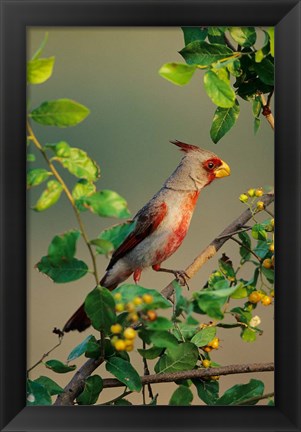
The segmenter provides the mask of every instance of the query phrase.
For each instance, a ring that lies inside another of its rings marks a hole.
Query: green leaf
[[[255,252],[257,256],[263,259],[264,259],[269,252],[269,243],[266,241],[262,240],[258,240],[256,247],[254,248],[254,252]]]
[[[65,168],[72,174],[79,178],[85,179],[91,182],[95,181],[99,178],[100,174],[100,170],[96,162],[89,157],[86,152],[78,148],[70,148],[70,154],[66,157],[57,157],[51,159],[55,160],[61,163],[64,168]]]
[[[96,214],[102,217],[109,217],[126,218],[130,216],[130,213],[127,207],[127,203],[125,199],[121,197],[118,193],[110,190],[103,190],[96,193],[85,199],[85,205],[91,212]]]
[[[114,406],[132,406],[132,403],[126,399],[118,399],[118,400],[114,402]]]
[[[216,381],[211,380],[209,381],[194,379],[192,381],[195,386],[196,387],[199,398],[208,405],[214,405],[217,400],[218,400],[219,396],[219,383]]]
[[[46,143],[44,147],[45,149],[49,149],[53,151],[54,152],[56,156],[63,157],[69,157],[71,152],[71,148],[67,142],[63,141],[60,141],[56,143]]]
[[[76,207],[80,211],[85,211],[88,209],[83,205],[86,197],[88,197],[92,195],[96,192],[96,188],[95,184],[85,179],[80,179],[75,185],[72,191],[72,197],[74,198]]]
[[[263,395],[264,385],[262,381],[251,379],[248,384],[243,384],[235,385],[229,389],[216,401],[215,405],[232,405],[243,404],[243,402],[251,398]],[[251,406],[257,403],[257,401],[250,403]]]
[[[236,280],[236,278],[234,269],[231,261],[228,260],[226,256],[224,260],[224,253],[222,257],[219,261],[218,260],[220,272],[231,282],[237,281]]]
[[[274,283],[274,270],[272,269],[268,269],[262,266],[261,269],[262,272],[267,279],[270,283]]]
[[[96,403],[98,399],[99,395],[103,388],[103,382],[102,378],[98,375],[92,375],[94,376],[90,376],[85,380],[84,389],[76,399],[78,404],[81,405],[92,405]]]
[[[122,224],[115,225],[102,231],[98,237],[99,239],[108,241],[113,244],[114,249],[116,249],[122,244],[125,239],[133,230],[137,222],[133,221],[129,221]]]
[[[211,289],[206,289],[199,292],[196,297],[198,306],[202,312],[213,318],[218,319],[223,319],[223,314],[221,308],[226,302],[228,297],[234,293],[238,287],[238,285],[228,288],[216,289],[217,290]],[[229,282],[225,280],[224,281],[220,281],[215,284],[217,287],[221,282],[224,286],[224,282]]]
[[[195,334],[191,340],[191,342],[195,344],[198,347],[202,347],[206,345],[210,342],[212,341],[216,334],[216,327],[208,327],[201,330],[197,333]]]
[[[218,61],[233,55],[233,51],[225,45],[214,44],[210,44],[204,41],[193,41],[184,48],[179,52],[185,60],[187,64],[194,65],[207,66]]]
[[[43,192],[37,202],[33,208],[34,211],[40,212],[45,210],[54,205],[59,199],[63,190],[63,188],[59,182],[55,180],[52,180],[47,183],[47,187]]]
[[[254,121],[254,128],[253,126],[254,133],[255,135],[258,131],[261,123],[261,121],[259,118],[255,118]]]
[[[166,63],[161,67],[159,71],[159,75],[176,85],[182,86],[188,83],[191,79],[197,67],[197,66],[193,65],[189,65],[177,63]]]
[[[157,347],[164,348],[173,347],[178,345],[178,342],[176,338],[172,334],[167,331],[156,331],[150,335],[151,342]]]
[[[242,332],[241,333],[241,337],[243,341],[250,343],[250,342],[254,342],[256,339],[256,331],[249,328],[243,328]]]
[[[47,58],[43,58],[27,61],[27,82],[30,84],[40,84],[45,82],[51,77],[53,70],[55,59],[55,57],[51,57]]]
[[[67,365],[58,360],[49,360],[45,362],[45,366],[53,371],[57,373],[65,373],[73,371],[76,369],[76,365]]]
[[[248,292],[246,288],[243,284],[243,283],[239,285],[237,289],[230,297],[233,299],[237,299],[246,298],[248,296]]]
[[[267,32],[270,38],[270,53],[273,58],[274,56],[274,27],[271,27],[267,29]]]
[[[148,349],[138,349],[139,354],[144,358],[149,359],[151,360],[156,358],[162,353],[163,349],[158,347],[152,347]]]
[[[244,261],[249,260],[249,259],[251,255],[250,251],[247,249],[251,249],[251,240],[247,232],[242,232],[238,234],[239,237],[245,247],[240,247],[239,251],[240,253],[240,255]]]
[[[36,160],[36,156],[35,155],[31,153],[27,153],[27,162],[34,162]]]
[[[154,321],[147,323],[147,328],[150,330],[168,330],[172,328],[173,326],[173,324],[171,320],[164,317],[156,317],[158,318]]]
[[[51,260],[48,256],[44,256],[41,260],[37,265],[38,270],[43,273],[50,277],[54,282],[59,283],[65,283],[77,280],[85,276],[88,271],[88,266],[83,261],[73,258],[67,261],[62,261],[58,264],[54,265]]]
[[[208,39],[212,44],[216,43],[217,44],[225,44],[224,32],[225,32],[226,27],[209,27],[208,30]]]
[[[219,107],[216,109],[212,124],[210,131],[210,135],[213,142],[216,143],[233,127],[237,120],[239,115],[240,109],[238,101],[236,99],[236,103],[232,107],[228,108],[223,108]]]
[[[256,40],[256,32],[254,27],[230,27],[229,30],[232,38],[240,45],[244,47],[249,47],[255,44]]]
[[[48,179],[48,177],[52,175],[52,173],[44,169],[43,169],[37,168],[39,169],[31,169],[27,171],[27,186],[28,188],[39,185],[40,184],[46,180]]]
[[[179,371],[183,371],[193,369],[197,362],[198,358],[198,349],[192,342],[186,342],[172,347],[169,347],[163,355],[156,364],[154,369],[156,373],[170,373]]]
[[[93,326],[96,330],[103,331],[107,334],[110,332],[111,325],[115,323],[116,319],[115,306],[115,302],[113,297],[109,290],[106,288],[98,286],[92,291],[88,295],[85,300],[85,310],[92,323]]]
[[[204,83],[205,89],[208,95],[213,102],[220,107],[224,108],[228,108],[232,107],[235,103],[235,93],[230,84],[219,78],[215,72],[209,70],[205,73],[204,78]]]
[[[160,308],[165,309],[171,307],[171,305],[169,301],[156,290],[144,288],[144,287],[134,284],[123,284],[114,290],[112,294],[120,293],[122,297],[122,302],[125,303],[131,302],[135,297],[143,296],[143,294],[150,294],[153,298],[153,302],[149,305],[144,305],[152,309],[156,309]]]
[[[255,97],[252,104],[252,111],[255,118],[258,118],[261,112],[262,104],[259,98]]]
[[[96,252],[99,254],[109,255],[113,250],[114,252],[114,247],[112,243],[106,240],[100,239],[94,239],[90,241],[90,244],[96,246]]]
[[[83,354],[84,354],[87,349],[88,344],[92,337],[94,336],[90,335],[89,335],[79,344],[72,350],[68,356],[67,361],[68,362],[73,360],[79,357]]]
[[[185,340],[188,339],[192,338],[193,336],[196,332],[198,328],[198,325],[194,325],[182,323],[178,323],[176,327],[172,330],[172,332],[179,341],[182,341],[183,339],[182,340],[183,336]]]
[[[88,342],[86,348],[85,353],[85,357],[90,358],[99,358],[101,354],[101,349],[100,344],[99,344],[94,336],[92,336]],[[107,346],[113,350],[110,353],[112,356],[113,352],[114,351],[110,341],[108,341],[109,343],[108,345],[105,340],[105,351]]]
[[[253,225],[251,233],[253,238],[257,239],[258,240],[266,240],[267,238],[267,234],[264,228],[264,225],[257,223]]]
[[[49,392],[48,391],[44,386],[37,382],[29,380],[27,380],[27,405],[30,406],[44,406],[51,405],[52,403],[51,397]]]
[[[204,41],[206,38],[208,33],[208,29],[204,28],[196,27],[182,27],[182,30],[184,35],[184,39],[185,45],[187,45],[192,42],[197,41]]]
[[[76,251],[76,243],[80,235],[80,231],[76,230],[70,230],[70,231],[60,235],[56,235],[52,240],[48,248],[48,256],[52,264],[56,265],[63,261],[70,261],[74,258]]]
[[[41,43],[39,47],[35,53],[32,58],[32,60],[39,58],[42,53],[42,52],[46,45],[48,39],[49,33],[47,32],[45,32],[44,38]]]
[[[116,357],[111,357],[113,358],[108,359],[106,363],[106,370],[116,377],[120,381],[126,385],[131,391],[135,391],[139,392],[141,390],[142,386],[140,377],[138,373],[130,363],[120,358]]]
[[[43,386],[48,392],[51,396],[54,395],[60,394],[65,390],[61,387],[54,381],[48,377],[46,376],[40,376],[39,378],[34,381],[34,382],[39,384]]]
[[[273,86],[274,84],[274,65],[273,58],[269,56],[269,57],[264,58],[260,63],[254,63],[254,68],[258,75],[261,81],[265,84]]]
[[[32,111],[30,115],[33,120],[42,125],[55,126],[62,128],[76,125],[83,121],[87,117],[90,112],[88,108],[79,103],[69,99],[56,99],[58,100],[47,101],[43,103],[38,107]]]
[[[234,76],[234,77],[238,77],[242,75],[242,73],[241,64],[239,59],[233,59],[232,61],[227,64],[227,69],[229,70],[230,74]]]
[[[190,389],[184,385],[180,385],[173,393],[169,402],[169,405],[176,406],[190,406],[193,399],[193,395]]]

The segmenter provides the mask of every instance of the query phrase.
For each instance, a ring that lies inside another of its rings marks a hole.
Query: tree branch
[[[187,267],[185,271],[190,278],[192,278],[208,260],[212,258],[223,245],[231,236],[235,232],[245,225],[253,216],[250,210],[247,209],[236,219],[225,228],[223,232],[214,239],[195,259],[192,264]],[[264,208],[271,204],[274,200],[274,193],[272,192],[261,197],[261,199],[264,203]],[[161,294],[167,298],[170,298],[173,292],[173,287],[172,282],[161,291]]]
[[[261,92],[260,95],[261,99],[263,108],[262,113],[267,120],[273,130],[274,130],[274,117],[271,111],[270,106],[270,100],[273,93],[272,91],[268,97],[268,102],[266,102],[266,100],[263,94]]]
[[[223,366],[224,367],[197,369],[172,373],[163,373],[159,374],[147,375],[141,377],[141,381],[143,385],[150,384],[172,382],[180,380],[193,379],[197,378],[202,379],[207,378],[213,376],[217,376],[235,374],[259,372],[265,372],[274,371],[274,362],[264,363],[243,364]],[[103,380],[103,384],[104,388],[108,388],[124,386],[125,385],[115,378],[108,378]]]

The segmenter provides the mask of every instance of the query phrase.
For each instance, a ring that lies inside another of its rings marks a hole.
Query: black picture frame
[[[245,1],[241,0],[146,1],[32,0],[1,0],[1,171],[1,301],[1,430],[6,431],[93,431],[145,431],[221,431],[226,430],[255,431],[300,431],[300,387],[300,318],[301,314],[300,289],[300,125],[300,1],[284,0]],[[276,222],[276,279],[277,289],[276,314],[275,379],[276,407],[170,407],[166,406],[150,407],[25,407],[26,347],[26,209],[25,186],[26,160],[25,156],[26,66],[26,26],[120,26],[249,25],[275,26],[276,45],[276,122],[275,135],[276,155],[275,160]]]

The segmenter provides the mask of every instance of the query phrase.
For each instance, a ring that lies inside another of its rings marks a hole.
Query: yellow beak
[[[230,168],[226,162],[222,161],[222,165],[215,169],[214,173],[216,178],[221,178],[227,176],[229,176],[231,172]]]

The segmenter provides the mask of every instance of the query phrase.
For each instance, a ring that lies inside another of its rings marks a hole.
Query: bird
[[[182,271],[162,268],[161,264],[171,256],[181,245],[187,233],[198,198],[203,188],[209,185],[216,179],[230,175],[230,168],[228,164],[219,158],[216,154],[192,144],[188,144],[177,140],[169,141],[178,147],[185,154],[174,171],[165,182],[160,190],[140,209],[134,217],[132,230],[112,255],[104,276],[100,281],[100,285],[110,290],[114,289],[132,275],[135,283],[139,282],[143,270],[150,267],[154,270],[172,273],[179,279],[185,280],[186,274]],[[83,331],[90,326],[91,322],[85,311],[83,303],[66,323],[63,328],[64,333],[74,330]]]

